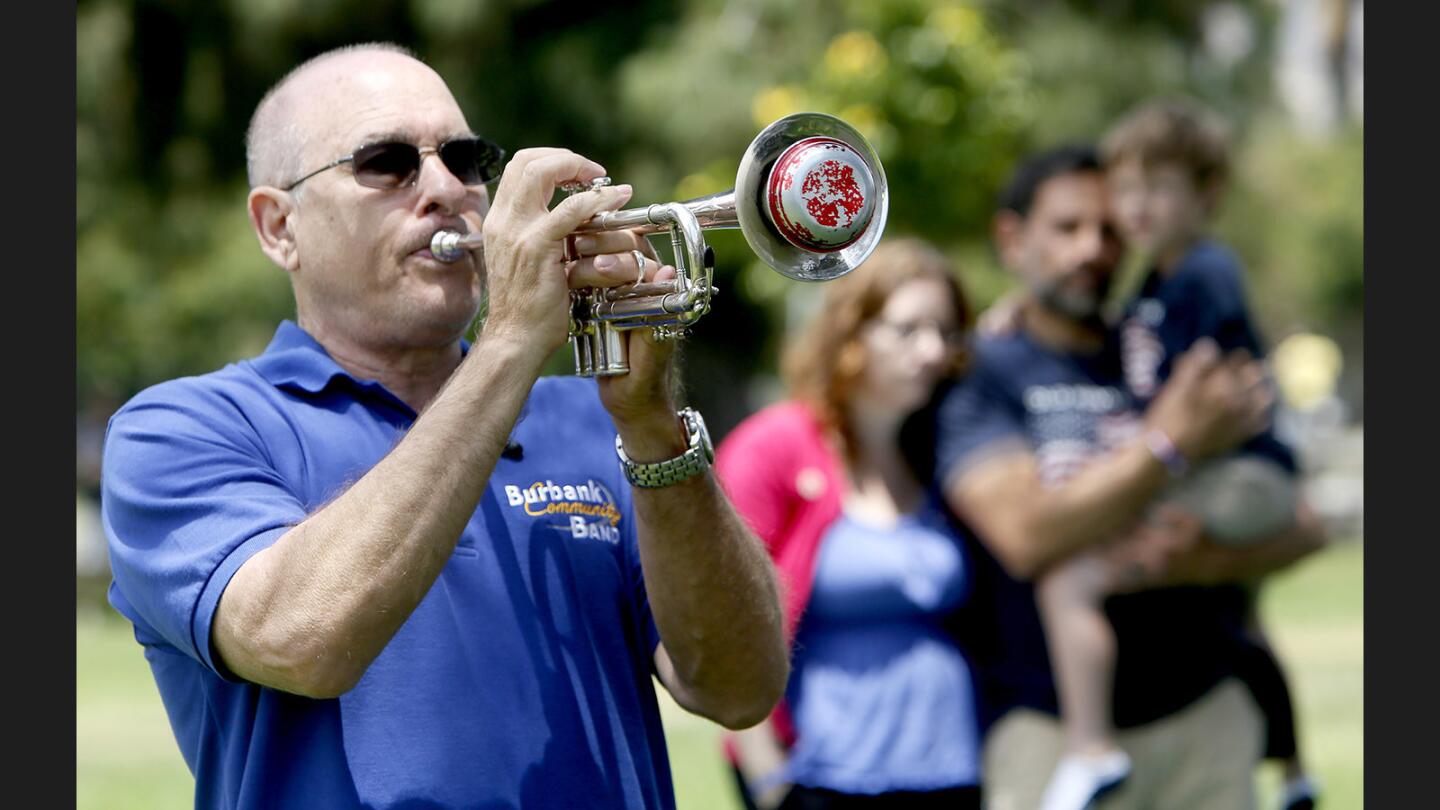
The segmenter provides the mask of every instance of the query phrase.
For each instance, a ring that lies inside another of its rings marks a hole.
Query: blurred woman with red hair
[[[979,744],[971,667],[947,624],[968,593],[967,565],[961,537],[931,482],[933,447],[928,423],[939,391],[961,371],[970,312],[951,264],[938,250],[917,239],[886,240],[861,267],[826,285],[823,305],[782,360],[790,400],[768,407],[737,426],[717,450],[716,469],[735,506],[766,544],[780,573],[793,665],[785,700],[767,722],[727,739],[744,800],[750,808],[979,807]]]

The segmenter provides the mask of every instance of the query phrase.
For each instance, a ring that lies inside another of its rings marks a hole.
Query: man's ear
[[[292,228],[292,217],[295,212],[294,198],[291,194],[269,186],[260,186],[251,190],[246,202],[249,218],[262,250],[271,261],[288,272],[295,272],[299,266],[299,259]]]
[[[1005,269],[1012,270],[1019,265],[1019,253],[1024,225],[1024,219],[1017,212],[1009,210],[1001,210],[992,218],[992,237],[997,255]]]

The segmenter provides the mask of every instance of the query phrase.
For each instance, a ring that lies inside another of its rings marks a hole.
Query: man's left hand
[[[675,342],[654,340],[649,328],[621,330],[630,366],[629,374],[598,378],[602,401],[616,423],[629,456],[636,461],[649,462],[673,457],[683,450],[681,432],[676,416],[673,373]],[[676,268],[661,263],[648,239],[633,231],[606,231],[575,236],[575,249],[580,258],[568,266],[570,288],[613,287],[642,281],[649,282],[676,278]],[[643,271],[634,253],[637,249],[645,258]]]
[[[1152,517],[1109,551],[1113,562],[1121,572],[1117,593],[1184,585],[1211,585],[1248,580],[1274,572],[1323,547],[1325,543],[1324,531],[1312,509],[1303,501],[1297,504],[1295,521],[1286,529],[1256,545],[1244,548],[1225,547],[1205,539],[1201,518],[1173,503],[1160,507]]]

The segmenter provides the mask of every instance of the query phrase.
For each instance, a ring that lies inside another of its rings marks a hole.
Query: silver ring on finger
[[[644,281],[644,273],[647,262],[647,259],[643,252],[637,249],[633,249],[630,251],[635,258],[637,265],[637,278],[635,282],[638,285]]]

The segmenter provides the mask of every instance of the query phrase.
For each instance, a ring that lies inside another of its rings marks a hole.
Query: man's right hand
[[[599,212],[620,209],[630,198],[633,189],[627,185],[610,186],[570,196],[550,210],[549,203],[558,187],[575,181],[586,185],[606,172],[601,165],[568,150],[555,148],[532,148],[518,151],[505,169],[495,193],[495,200],[484,223],[485,259],[489,305],[484,333],[488,336],[511,340],[534,348],[546,356],[565,342],[569,329],[569,283],[566,270],[565,239],[577,226]]]
[[[1148,427],[1161,429],[1191,464],[1236,447],[1265,428],[1275,396],[1267,383],[1264,367],[1243,350],[1237,350],[1222,358],[1215,343],[1206,337],[1177,358],[1170,378],[1147,410],[1145,420]]]

